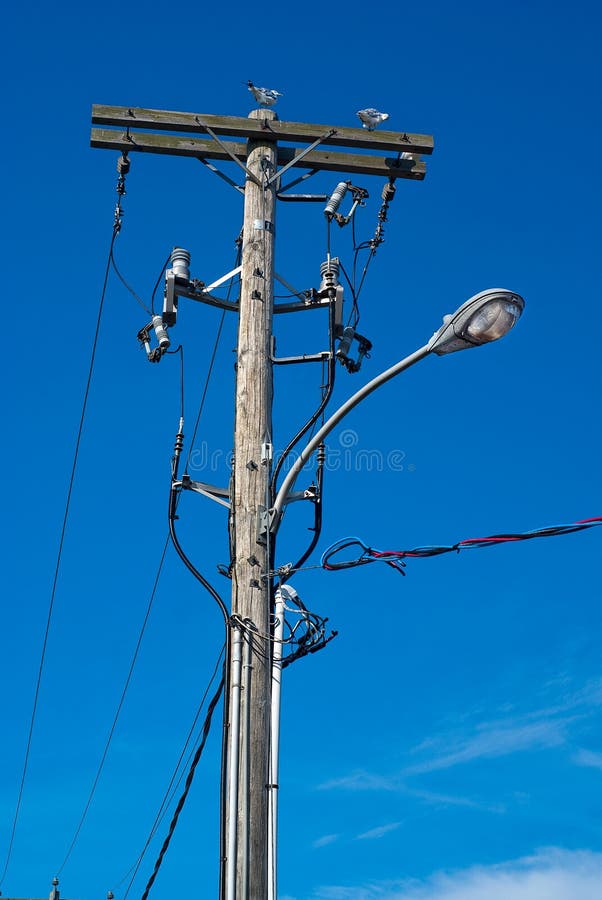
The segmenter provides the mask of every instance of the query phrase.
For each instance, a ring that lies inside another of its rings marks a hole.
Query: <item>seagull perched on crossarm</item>
[[[250,79],[247,83],[249,90],[260,105],[268,107],[274,105],[282,94],[276,90],[256,86]]]
[[[380,124],[389,118],[389,114],[381,112],[374,108],[367,108],[358,111],[357,115],[361,121],[364,127],[371,131],[375,129]]]

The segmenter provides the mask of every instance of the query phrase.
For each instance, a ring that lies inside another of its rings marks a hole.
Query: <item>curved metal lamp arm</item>
[[[279,490],[270,513],[271,519],[271,527],[273,534],[277,531],[281,521],[288,494],[292,489],[300,471],[319,445],[347,414],[352,410],[366,397],[383,384],[421,360],[432,352],[429,345],[425,345],[371,380],[353,395],[337,410],[333,414],[316,433],[294,462]]]

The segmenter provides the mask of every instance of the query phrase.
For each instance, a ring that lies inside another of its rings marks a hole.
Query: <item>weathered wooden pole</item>
[[[233,549],[232,586],[232,614],[242,620],[246,640],[251,646],[250,663],[243,667],[239,780],[239,803],[237,853],[237,886],[234,895],[229,885],[229,896],[242,900],[264,900],[267,896],[268,774],[271,673],[270,610],[270,579],[265,577],[271,566],[269,538],[258,539],[263,511],[268,508],[272,438],[271,421],[273,394],[270,343],[272,330],[276,184],[268,182],[276,167],[277,146],[274,140],[251,139],[248,143],[247,168],[251,174],[246,178],[245,191],[240,305],[238,330],[232,512],[231,526]],[[277,117],[273,111],[261,109],[251,112],[250,118],[272,121]]]

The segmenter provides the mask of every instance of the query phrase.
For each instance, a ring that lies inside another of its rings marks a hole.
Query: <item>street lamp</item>
[[[452,315],[445,316],[441,327],[432,337],[427,346],[431,352],[442,355],[496,340],[504,336],[516,323],[524,308],[524,299],[513,292],[502,289],[489,289],[474,296],[467,301]]]
[[[285,507],[297,477],[304,465],[321,443],[343,418],[365,398],[383,384],[430,354],[443,355],[494,341],[504,336],[517,322],[524,308],[524,299],[516,293],[503,289],[489,289],[472,297],[458,308],[456,312],[443,318],[443,324],[425,345],[364,385],[337,410],[330,417],[312,438],[291,467],[278,492],[269,515],[269,528],[274,535],[280,526]],[[281,648],[282,632],[276,631],[272,677],[273,688],[271,718],[273,740],[270,759],[270,782],[277,782],[278,766],[278,734],[280,709]],[[275,883],[277,795],[272,791],[269,809],[269,837],[268,851],[269,869],[268,900],[275,900],[276,892]],[[276,592],[276,626],[281,628],[284,620],[284,592],[292,589],[281,585]],[[235,816],[235,809],[230,815]]]
[[[278,529],[289,494],[300,471],[319,445],[345,416],[366,397],[383,384],[432,353],[443,355],[494,341],[504,336],[516,323],[524,308],[524,299],[514,292],[503,289],[489,289],[475,295],[459,307],[455,313],[444,317],[443,325],[433,335],[427,344],[377,376],[361,388],[336,411],[331,416],[316,433],[294,462],[279,490],[270,513],[270,527],[274,534]]]

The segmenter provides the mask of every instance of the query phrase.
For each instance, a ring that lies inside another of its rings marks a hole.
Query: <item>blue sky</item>
[[[424,183],[400,183],[382,245],[361,296],[362,327],[375,349],[359,376],[339,371],[333,408],[369,378],[423,344],[446,314],[484,287],[507,286],[527,298],[526,314],[509,338],[478,351],[428,359],[368,399],[331,438],[321,549],[350,533],[382,549],[448,543],[501,531],[518,531],[602,514],[599,448],[600,338],[599,11],[594,3],[432,3],[374,10],[354,2],[320,8],[211,8],[185,3],[160,12],[134,2],[85,11],[73,4],[13,6],[5,17],[4,52],[4,279],[3,604],[2,746],[0,768],[0,861],[8,848],[76,432],[113,217],[116,154],[88,148],[92,102],[235,115],[250,111],[247,78],[282,90],[281,119],[354,126],[356,109],[372,104],[388,111],[392,130],[433,133],[436,146]],[[338,573],[309,569],[292,582],[308,607],[327,617],[340,634],[326,649],[286,670],[282,729],[280,879],[281,900],[594,900],[602,878],[602,689],[599,561],[600,530],[408,563],[405,578],[379,565]],[[44,896],[67,851],[93,779],[134,649],[165,539],[169,460],[180,413],[177,357],[149,366],[135,341],[146,316],[114,276],[110,278],[76,479],[25,790],[3,896]],[[123,878],[142,847],[222,644],[220,615],[169,552],[134,675],[92,806],[61,878],[61,896],[86,900],[124,892]],[[125,277],[146,300],[171,246],[188,247],[194,276],[210,282],[232,268],[241,212],[240,197],[192,160],[133,156],[116,258]],[[216,896],[218,720],[152,896],[160,900],[182,891]],[[227,320],[196,445],[197,477],[225,484],[232,434],[234,320]],[[321,206],[278,208],[277,269],[296,286],[317,286],[325,248]],[[190,435],[219,320],[216,310],[183,303],[174,337],[185,349],[186,432]],[[179,528],[190,555],[227,597],[229,585],[214,569],[228,554],[224,512],[195,497],[184,497]],[[311,368],[277,372],[274,439],[280,449],[318,402],[320,376]],[[324,321],[277,322],[281,354],[322,350]],[[295,558],[307,535],[307,509],[287,514],[277,555],[281,563]],[[365,179],[371,197],[357,219],[358,235],[372,236],[382,184]],[[164,821],[129,895],[141,895],[168,823]],[[340,231],[335,250],[350,260],[350,235]],[[316,176],[315,191],[331,191],[337,176]]]

